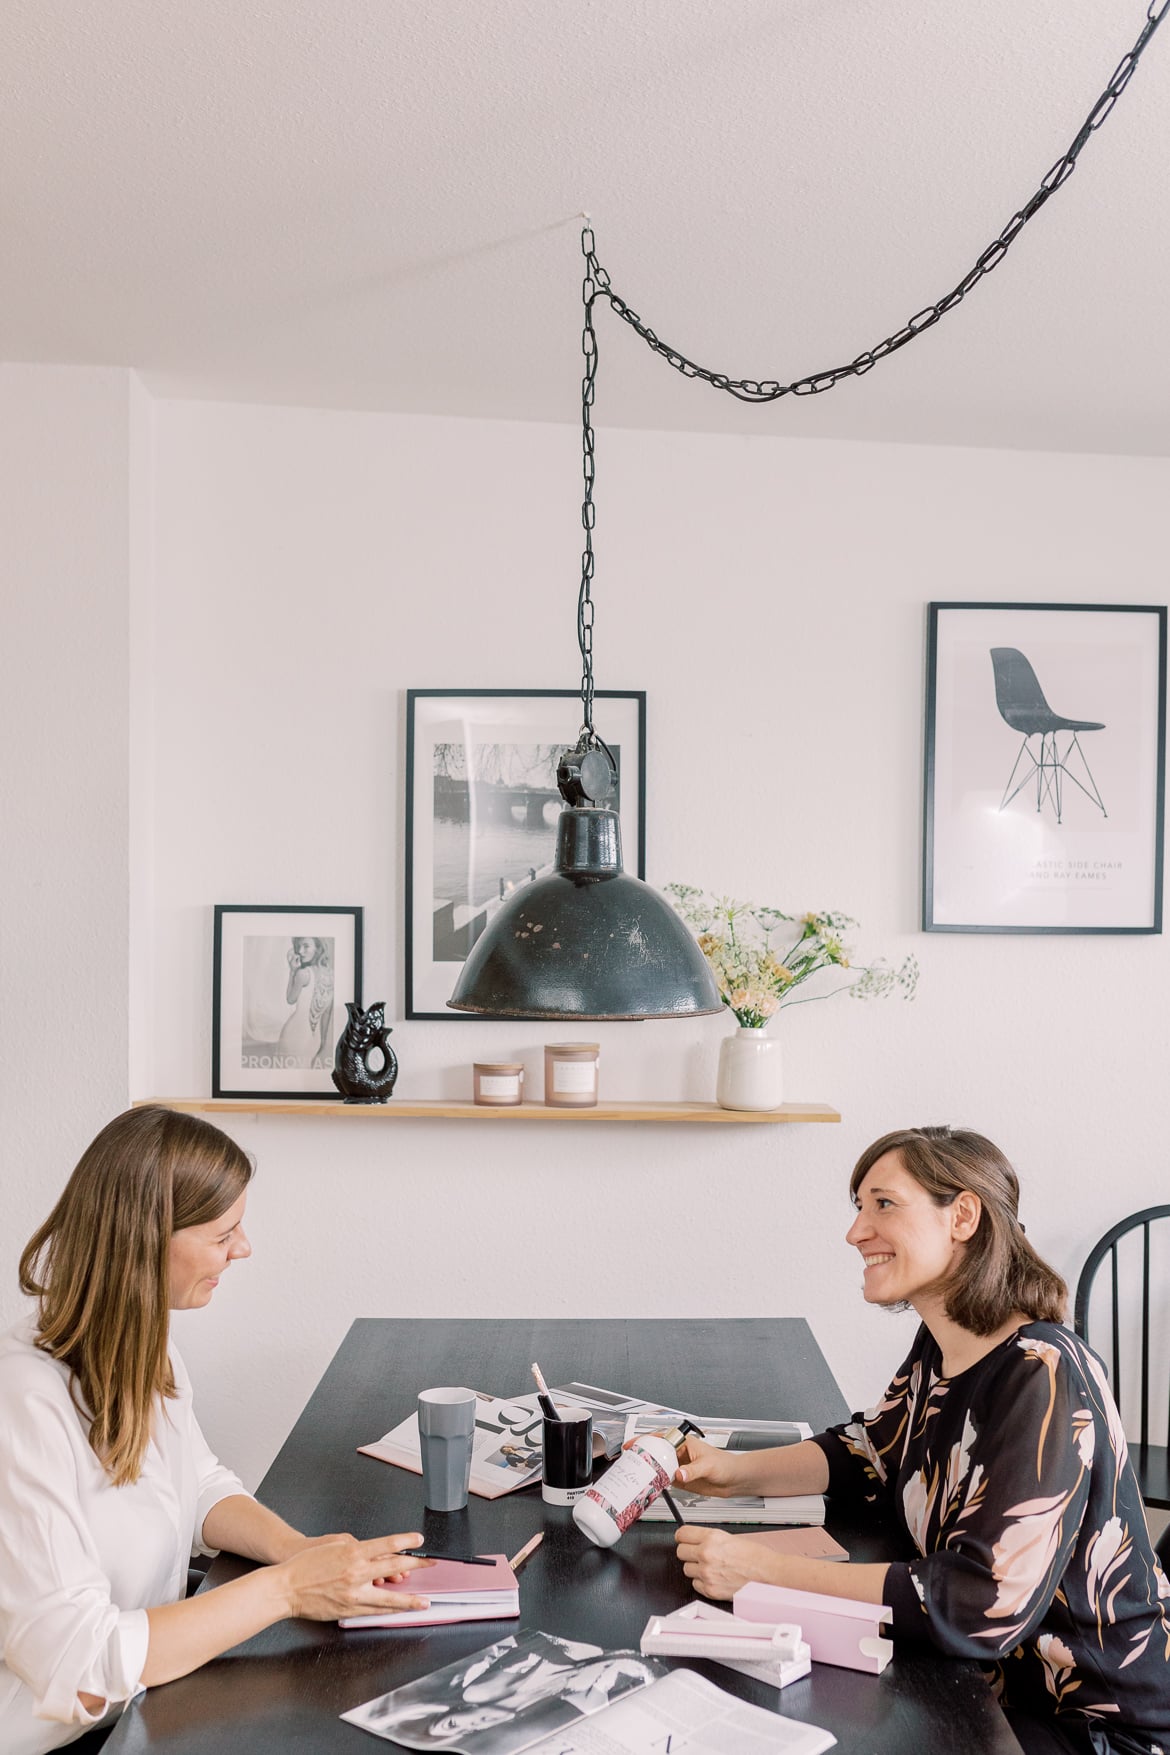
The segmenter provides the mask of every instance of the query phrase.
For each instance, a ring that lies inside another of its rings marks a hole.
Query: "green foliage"
[[[731,1010],[743,1028],[763,1028],[782,1007],[845,993],[856,999],[885,998],[899,991],[904,999],[913,999],[920,970],[916,959],[910,955],[896,969],[883,960],[856,967],[847,952],[846,934],[859,924],[848,915],[827,911],[794,915],[777,908],[744,903],[728,897],[713,897],[692,886],[677,883],[664,886],[680,916],[695,930],[699,945],[713,973],[723,1004]],[[853,971],[853,979],[839,982],[819,993],[796,994],[796,990],[812,977],[833,968]]]

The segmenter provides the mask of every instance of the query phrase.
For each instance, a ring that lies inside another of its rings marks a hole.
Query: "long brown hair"
[[[973,1131],[938,1125],[890,1132],[869,1146],[855,1165],[849,1184],[854,1200],[868,1171],[886,1152],[897,1152],[905,1169],[939,1207],[949,1206],[960,1192],[969,1191],[978,1196],[982,1208],[978,1226],[943,1285],[946,1316],[977,1336],[994,1333],[1018,1310],[1034,1321],[1064,1322],[1069,1294],[1065,1282],[1031,1247],[1018,1220],[1019,1184],[1016,1173],[1004,1154],[989,1139]]]
[[[169,1306],[168,1249],[173,1232],[220,1218],[238,1199],[253,1175],[252,1160],[226,1135],[204,1120],[154,1104],[126,1111],[109,1123],[83,1153],[55,1207],[22,1252],[19,1270],[21,1291],[38,1299],[37,1346],[69,1367],[71,1395],[89,1429],[89,1442],[115,1486],[138,1480],[149,1439],[156,1398],[176,1394],[168,1353]]]

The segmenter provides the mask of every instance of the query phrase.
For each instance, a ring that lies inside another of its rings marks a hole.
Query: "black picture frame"
[[[580,724],[580,695],[574,690],[414,689],[407,691],[405,841],[405,1018],[413,1020],[485,1022],[445,1008],[468,949],[490,916],[491,903],[529,872],[540,875],[555,850],[555,818],[561,802],[555,786],[553,753],[575,744]],[[598,690],[594,696],[596,728],[615,754],[619,770],[618,806],[626,869],[645,875],[646,691]],[[446,782],[448,815],[440,815],[439,786]],[[474,751],[472,765],[482,779],[467,776],[467,749]],[[508,820],[488,818],[506,810]],[[503,797],[509,790],[524,802]]]
[[[928,604],[924,786],[923,931],[1023,934],[1150,934],[1162,931],[1168,608],[1159,605],[961,602]]]
[[[317,1101],[338,1096],[331,1077],[337,1041],[346,1022],[346,1001],[362,1005],[362,945],[363,911],[361,907],[218,904],[214,906],[212,1024],[212,1094],[214,1098]],[[315,940],[318,950],[294,964],[296,940]]]

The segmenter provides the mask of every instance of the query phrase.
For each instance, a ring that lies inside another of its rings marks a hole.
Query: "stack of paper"
[[[494,1562],[491,1567],[444,1559],[427,1568],[413,1571],[405,1583],[388,1589],[429,1598],[429,1609],[400,1611],[342,1619],[339,1624],[346,1628],[414,1626],[476,1620],[514,1618],[519,1615],[519,1593],[516,1577],[504,1554],[482,1556]]]
[[[796,1495],[780,1497],[736,1496],[723,1498],[705,1497],[674,1486],[670,1491],[685,1522],[697,1524],[822,1525],[825,1520],[825,1501],[823,1495]],[[660,1497],[642,1514],[644,1519],[666,1521],[673,1515]]]

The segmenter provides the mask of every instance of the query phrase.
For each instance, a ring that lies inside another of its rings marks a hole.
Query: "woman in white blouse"
[[[330,1620],[392,1606],[425,1607],[426,1597],[387,1593],[385,1586],[430,1563],[401,1552],[422,1542],[418,1532],[360,1541],[347,1534],[307,1538],[258,1503],[208,1449],[193,1412],[189,1379],[169,1336],[169,1310],[206,1306],[227,1266],[252,1252],[242,1227],[251,1163],[234,1141],[203,1120],[151,1105],[122,1114],[87,1148],[53,1211],[30,1241],[20,1261],[21,1288],[38,1301],[35,1316],[0,1339],[0,1749],[7,1755],[45,1755],[119,1712],[139,1689],[179,1677],[285,1616]],[[229,1549],[265,1565],[216,1589],[185,1600],[188,1560],[195,1549]]]

